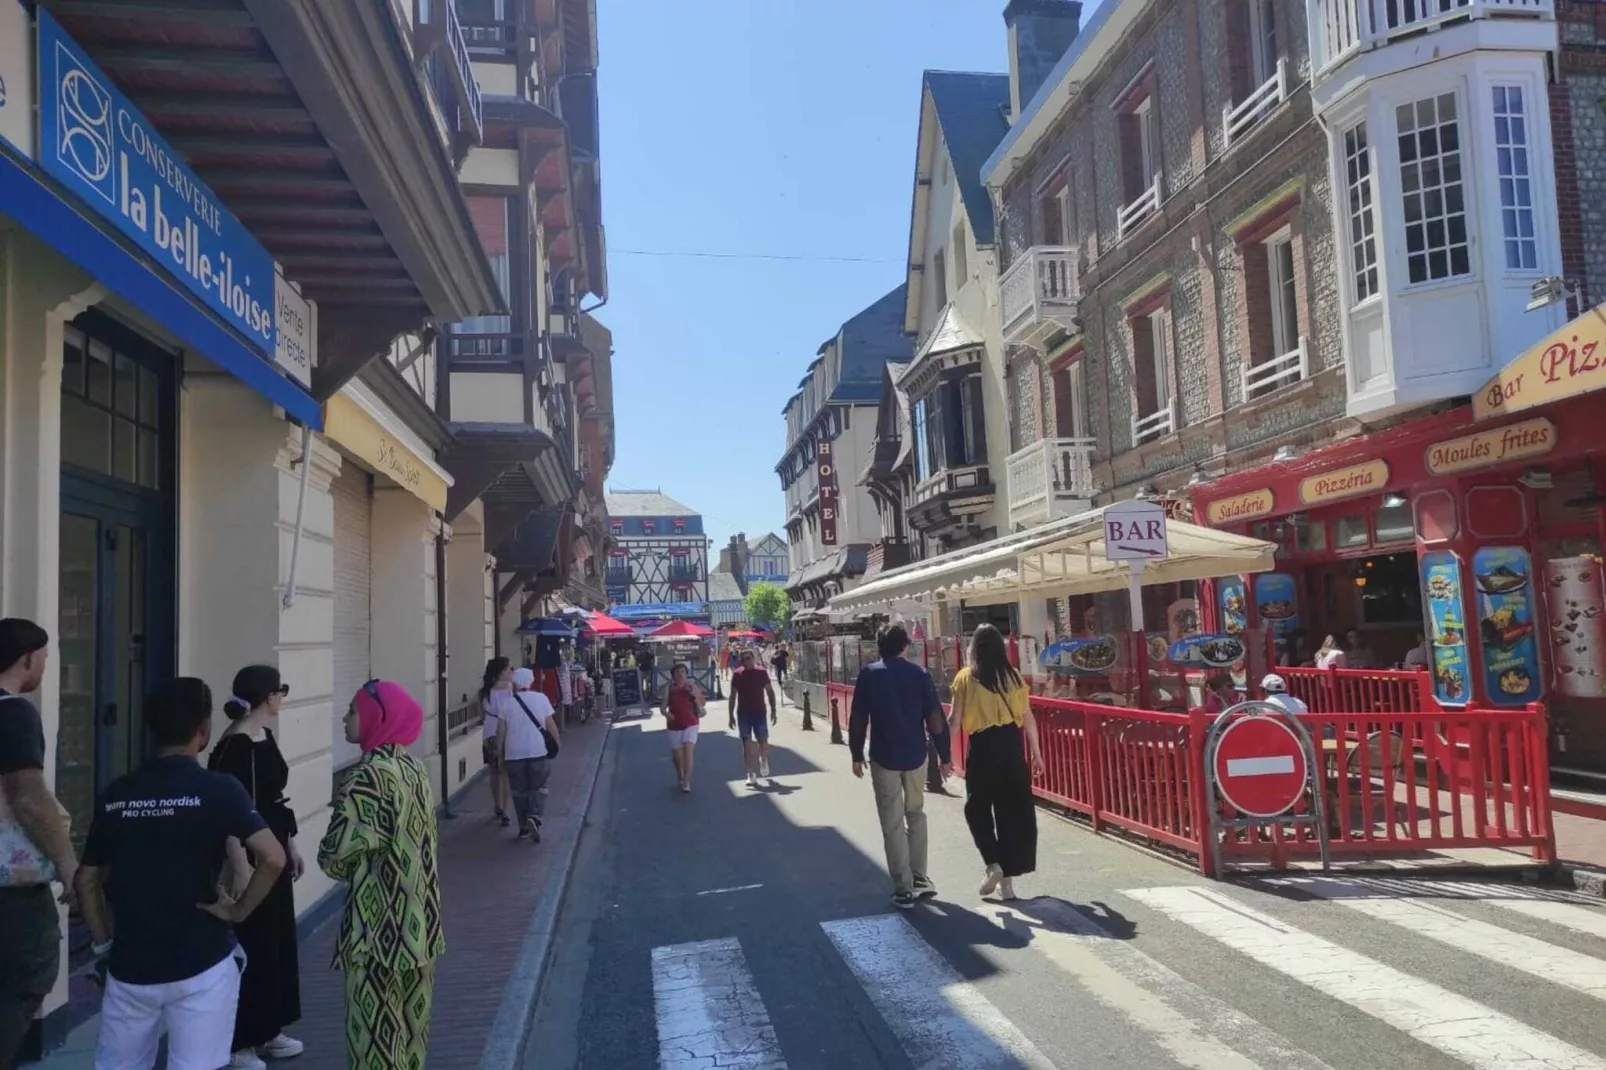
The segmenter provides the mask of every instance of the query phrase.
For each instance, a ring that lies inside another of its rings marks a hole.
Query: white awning
[[[943,597],[979,604],[1013,602],[1026,595],[1043,598],[1125,589],[1130,582],[1127,565],[1105,561],[1103,508],[894,570],[831,600],[832,610],[878,608],[903,599],[930,601]],[[1271,571],[1275,566],[1275,546],[1270,542],[1207,528],[1180,520],[1167,520],[1169,555],[1165,560],[1148,562],[1142,580],[1147,585]]]

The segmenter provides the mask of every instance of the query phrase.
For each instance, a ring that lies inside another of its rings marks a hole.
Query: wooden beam
[[[135,103],[148,115],[174,118],[217,119],[229,126],[259,122],[299,123],[309,130],[316,130],[312,117],[294,97],[239,94],[143,93],[135,95]]]
[[[220,3],[216,0],[50,0],[47,6],[56,16],[91,18],[137,18],[144,22],[171,21],[194,22],[223,27],[250,28],[255,24],[248,12],[232,3]]]
[[[310,163],[334,163],[336,158],[332,149],[320,139],[297,136],[282,137],[216,134],[189,135],[180,133],[169,137],[169,141],[191,160],[199,156],[220,156],[232,160],[272,157]]]
[[[375,275],[408,281],[403,267],[397,259],[387,256],[367,256],[355,253],[348,255],[332,250],[326,253],[312,254],[286,254],[278,258],[285,269],[286,275],[294,281],[305,277],[316,277],[319,273],[328,271],[364,275],[363,282]]]
[[[92,49],[93,58],[106,69],[121,71],[137,71],[189,75],[201,78],[221,75],[289,81],[283,69],[271,55],[218,48],[154,47],[139,45],[101,45]]]
[[[373,227],[376,223],[366,207],[354,206],[347,207],[297,204],[272,201],[245,201],[231,201],[229,208],[245,222],[274,220],[298,227],[312,226],[341,227]]]
[[[416,294],[416,283],[409,277],[387,277],[355,274],[324,275],[305,272],[290,272],[287,276],[305,288],[316,288],[324,291],[341,290],[360,292],[376,290],[400,291],[410,294]]]
[[[356,246],[372,250],[389,250],[389,244],[383,235],[369,229],[333,226],[327,229],[318,229],[268,226],[253,228],[253,235],[265,245],[271,248],[289,248],[293,247],[318,248]]]
[[[246,189],[284,195],[321,195],[356,194],[355,188],[349,180],[280,170],[203,167],[197,169],[214,189]],[[230,201],[229,208],[234,209],[234,202]]]
[[[368,293],[361,300],[361,306],[343,310],[340,315],[318,316],[319,361],[313,371],[312,394],[320,401],[326,401],[336,393],[370,361],[388,353],[393,340],[399,335],[421,328],[428,313],[415,295],[411,307],[375,308],[374,294]]]

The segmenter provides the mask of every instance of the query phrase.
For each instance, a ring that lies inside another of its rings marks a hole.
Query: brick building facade
[[[1606,300],[1606,4],[1596,0],[1557,0],[1556,9],[1561,47],[1557,62],[1557,80],[1549,90],[1555,142],[1558,205],[1563,243],[1563,266],[1566,277],[1582,282],[1585,308]]]
[[[1230,0],[1149,4],[1117,37],[1108,23],[1098,29],[1113,45],[1098,52],[1075,98],[1024,151],[998,191],[1002,271],[1033,246],[1068,244],[1079,257],[1079,329],[1054,338],[1016,367],[1018,377],[1040,376],[1013,390],[1012,425],[1067,436],[1079,421],[1098,442],[1097,483],[1110,498],[1128,498],[1139,484],[1176,491],[1198,472],[1208,476],[1264,460],[1280,444],[1313,445],[1345,433],[1343,355],[1327,137],[1312,114],[1304,5]],[[1155,182],[1157,204],[1137,205]],[[1288,371],[1268,379],[1280,357]]]

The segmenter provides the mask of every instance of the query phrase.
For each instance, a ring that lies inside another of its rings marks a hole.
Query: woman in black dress
[[[275,667],[259,665],[240,669],[233,682],[233,696],[223,707],[233,722],[212,750],[208,768],[235,776],[252,796],[256,809],[284,846],[288,862],[281,878],[256,911],[236,926],[236,934],[247,960],[240,987],[231,1068],[264,1068],[263,1058],[282,1059],[302,1054],[303,1043],[282,1033],[283,1029],[301,1018],[295,906],[292,882],[301,877],[305,866],[293,839],[297,832],[296,817],[285,795],[289,770],[273,735],[280,707],[289,690]],[[237,890],[250,869],[244,848],[229,841],[233,886]]]

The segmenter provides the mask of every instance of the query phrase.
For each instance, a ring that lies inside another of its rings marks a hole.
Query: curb
[[[595,790],[614,724],[609,720],[606,724],[608,731],[599,747],[583,788],[587,804],[574,830],[559,846],[560,861],[556,880],[549,880],[539,900],[519,949],[479,1064],[480,1070],[515,1070],[521,1063],[534,1020],[535,1004],[540,992],[556,933],[558,918],[572,874],[581,838],[589,818]]]
[[[1606,898],[1606,872],[1563,864],[1556,867],[1554,873],[1556,882],[1578,891],[1595,897]]]

